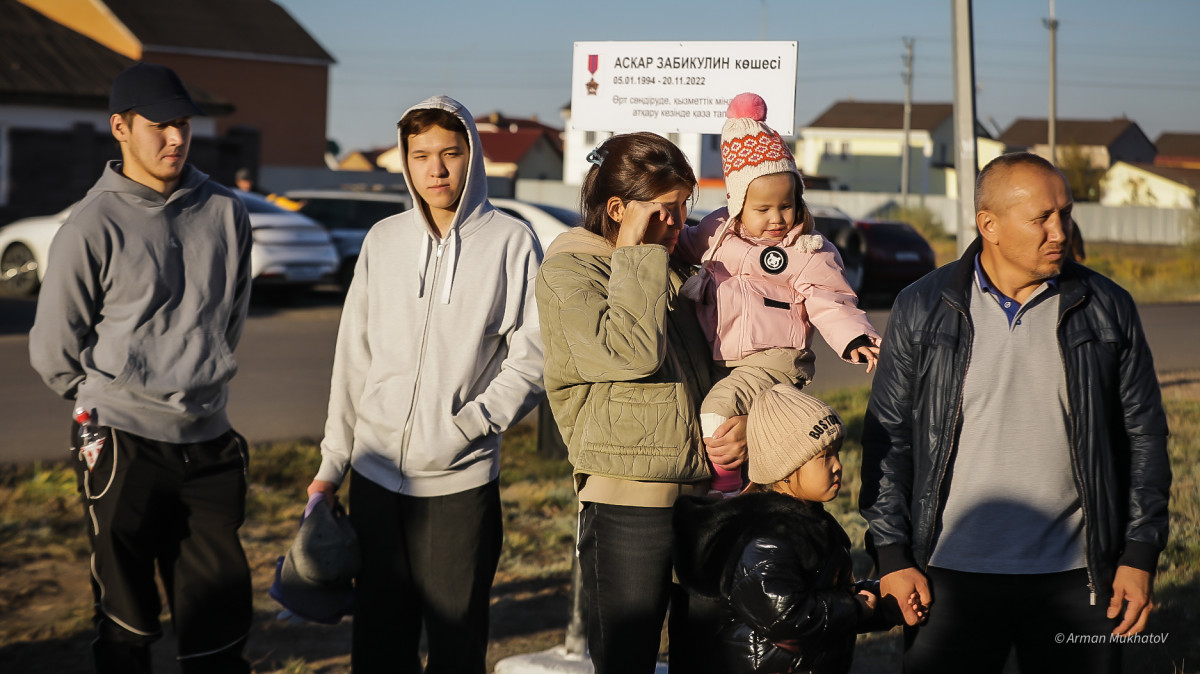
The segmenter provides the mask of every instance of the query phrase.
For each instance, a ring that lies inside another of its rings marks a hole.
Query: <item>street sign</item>
[[[767,124],[787,138],[794,135],[797,64],[797,41],[698,42],[607,42],[575,42],[574,47],[571,110],[571,128],[587,131],[652,131],[662,133],[686,132],[720,134],[729,100],[743,92],[757,93],[766,101],[768,110]]]

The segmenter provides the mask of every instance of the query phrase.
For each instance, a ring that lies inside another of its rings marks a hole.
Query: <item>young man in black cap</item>
[[[225,413],[227,384],[237,370],[232,353],[241,335],[249,299],[251,231],[246,209],[232,193],[186,162],[191,136],[190,117],[201,114],[173,70],[139,62],[116,77],[110,96],[110,131],[120,145],[122,160],[110,162],[99,180],[72,212],[53,242],[30,342],[31,363],[51,388],[84,409],[104,440],[98,455],[82,450],[78,422],[72,435],[92,550],[91,568],[98,639],[92,644],[96,672],[150,672],[149,644],[161,637],[161,602],[153,576],[157,564],[167,594],[183,672],[250,672],[242,651],[251,621],[251,587],[247,562],[237,534],[244,517],[247,460],[246,441],[232,429]]]

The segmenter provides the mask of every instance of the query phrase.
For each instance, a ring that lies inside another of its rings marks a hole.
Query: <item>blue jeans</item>
[[[587,599],[588,646],[596,674],[633,674],[654,672],[661,634],[671,592],[672,509],[585,503],[581,513],[578,548],[583,582]]]

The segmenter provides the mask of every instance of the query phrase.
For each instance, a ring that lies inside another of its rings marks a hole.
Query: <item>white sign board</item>
[[[767,124],[784,136],[791,137],[795,130],[794,107],[797,71],[797,41],[698,42],[605,42],[575,42],[572,66],[571,127],[583,131],[652,131],[661,133],[682,132],[720,134],[727,107],[734,95],[753,91],[766,101],[768,110]]]

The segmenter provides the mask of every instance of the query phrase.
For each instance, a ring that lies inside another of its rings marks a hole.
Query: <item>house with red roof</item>
[[[1172,132],[1163,132],[1155,141],[1157,153],[1154,159],[1154,164],[1158,166],[1169,167],[1200,169],[1200,133]]]

